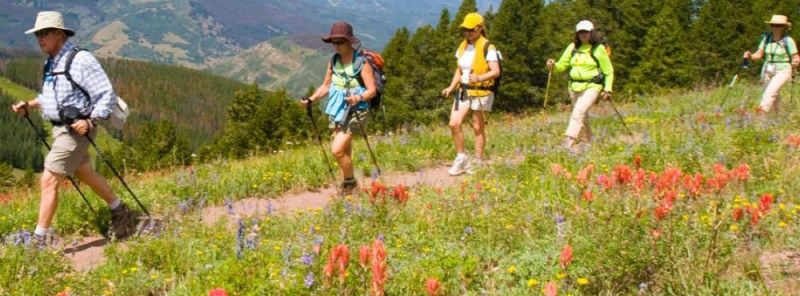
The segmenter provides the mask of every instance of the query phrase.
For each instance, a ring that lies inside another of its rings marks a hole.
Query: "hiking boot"
[[[31,240],[31,246],[38,249],[43,249],[47,247],[47,237],[46,235],[42,235],[34,234]]]
[[[452,176],[457,176],[465,173],[466,171],[467,164],[469,160],[469,157],[465,155],[458,155],[455,159],[452,166],[451,167],[448,171],[448,174]]]
[[[111,232],[113,230],[113,236],[117,239],[123,239],[134,233],[136,228],[137,220],[137,213],[132,210],[123,202],[117,209],[112,210]]]
[[[356,179],[351,177],[352,178],[346,178],[342,183],[341,188],[342,194],[343,196],[350,195],[352,194],[355,189],[357,189],[358,185],[357,181]]]
[[[567,136],[564,143],[564,147],[572,154],[576,154],[576,155],[581,153],[581,150],[578,144],[578,141],[574,138]]]
[[[466,173],[469,175],[473,175],[474,174],[479,170],[483,168],[483,160],[478,158],[474,158],[467,163]]]

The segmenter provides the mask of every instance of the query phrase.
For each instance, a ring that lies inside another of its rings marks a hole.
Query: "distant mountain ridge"
[[[286,86],[286,82],[294,82],[287,87],[297,91],[313,81],[305,74],[325,67],[304,64],[323,61],[328,49],[319,39],[335,20],[344,19],[354,24],[356,35],[369,47],[380,51],[397,28],[404,26],[413,29],[422,25],[437,22],[442,9],[456,10],[461,1],[445,0],[294,0],[290,1],[268,0],[169,0],[165,1],[153,0],[0,0],[0,26],[4,28],[0,33],[0,47],[23,48],[37,48],[32,37],[24,35],[23,31],[32,27],[37,11],[56,10],[65,14],[67,26],[77,31],[75,42],[91,50],[100,57],[117,57],[178,65],[211,72],[248,83],[257,83],[264,87],[271,88]],[[498,7],[500,0],[480,0],[478,5],[484,9],[492,5]],[[298,77],[304,81],[292,81]]]

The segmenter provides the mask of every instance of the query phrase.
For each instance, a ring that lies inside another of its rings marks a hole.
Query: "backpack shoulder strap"
[[[82,86],[75,82],[71,74],[71,67],[75,57],[80,51],[87,51],[87,50],[79,47],[75,47],[69,51],[66,56],[65,67],[63,72],[54,72],[50,74],[55,75],[59,75],[63,74],[67,79],[70,83],[73,89],[77,89],[88,99],[90,99],[90,95],[86,89],[82,87]]]
[[[590,55],[591,57],[595,62],[598,68],[600,68],[600,63],[596,56],[595,55],[595,51],[599,46],[601,44],[597,43],[599,44],[592,44],[591,48],[590,49]]]

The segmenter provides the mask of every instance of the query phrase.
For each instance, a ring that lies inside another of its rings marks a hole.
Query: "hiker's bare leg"
[[[107,181],[94,170],[89,162],[87,162],[78,167],[76,171],[76,176],[83,182],[90,186],[94,192],[100,196],[106,203],[110,204],[117,199]]]
[[[486,141],[485,128],[485,112],[478,110],[472,112],[472,125],[475,135],[475,156],[479,159],[483,159],[484,155],[484,150]]]
[[[466,153],[466,150],[464,142],[464,137],[463,132],[461,126],[464,120],[470,109],[469,101],[464,102],[460,102],[458,110],[455,110],[455,102],[453,105],[450,116],[449,127],[450,127],[456,149],[458,153]]]
[[[336,130],[334,133],[334,138],[332,146],[332,153],[340,167],[340,168],[345,179],[353,177],[353,166],[351,154],[352,152],[351,146],[353,135],[342,132]]]
[[[50,227],[58,205],[58,184],[65,179],[65,176],[51,172],[45,169],[40,177],[41,195],[39,210],[39,214],[37,222],[37,226],[47,229],[51,228]]]

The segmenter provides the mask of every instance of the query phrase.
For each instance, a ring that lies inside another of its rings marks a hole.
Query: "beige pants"
[[[777,111],[780,103],[780,88],[785,84],[791,80],[792,72],[791,67],[784,70],[779,70],[772,74],[765,71],[763,83],[766,87],[763,93],[760,108],[765,112],[769,112],[774,109]]]
[[[574,108],[570,117],[569,124],[565,134],[570,137],[586,142],[591,141],[592,135],[589,123],[589,117],[588,110],[596,101],[600,92],[592,88],[578,93],[570,91],[570,96],[574,103]]]

